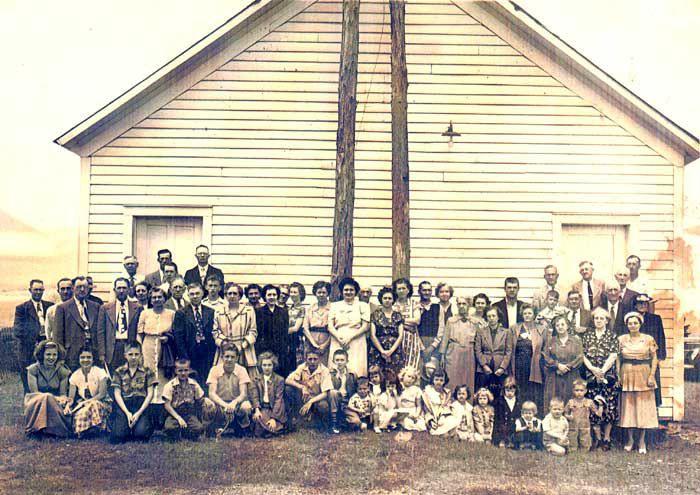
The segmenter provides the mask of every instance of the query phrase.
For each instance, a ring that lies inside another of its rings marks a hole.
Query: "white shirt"
[[[41,325],[43,327],[45,324],[45,316],[43,308],[41,302],[36,303],[38,302],[31,301],[34,303],[35,309]]]
[[[82,399],[86,399],[86,390],[89,390],[91,397],[95,397],[99,390],[99,384],[103,379],[107,379],[108,377],[107,373],[101,367],[93,366],[88,373],[87,380],[81,368],[77,370],[69,377],[69,383],[75,386],[79,395]]]
[[[508,324],[511,325],[517,323],[517,300],[515,300],[513,304],[510,304],[506,299],[506,304],[508,320]]]
[[[590,281],[582,280],[582,292],[581,297],[584,309],[591,310],[590,303],[589,294],[593,294],[593,288]],[[588,291],[590,286],[590,292]]]
[[[263,399],[263,403],[269,403],[269,385],[270,377],[263,375],[264,390]]]
[[[197,265],[199,272],[200,279],[201,279],[203,283],[205,280],[209,265],[208,264],[203,267],[199,265]]]

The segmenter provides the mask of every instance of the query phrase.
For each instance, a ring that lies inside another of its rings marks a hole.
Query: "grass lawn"
[[[179,494],[183,493],[244,494],[382,493],[389,492],[409,493],[570,494],[634,493],[639,494],[688,494],[700,491],[700,449],[675,437],[665,441],[645,456],[614,450],[610,452],[576,453],[565,458],[555,458],[543,452],[514,452],[483,445],[465,444],[420,434],[404,444],[397,442],[393,435],[369,433],[330,436],[308,429],[283,438],[268,440],[226,438],[219,441],[187,442],[176,444],[154,440],[147,444],[110,445],[105,439],[82,440],[26,440],[22,432],[20,385],[17,374],[0,373],[0,494],[96,494],[100,493]]]

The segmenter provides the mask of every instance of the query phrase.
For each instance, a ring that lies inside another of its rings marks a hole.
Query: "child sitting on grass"
[[[190,378],[190,360],[181,358],[176,361],[175,366],[176,377],[167,383],[163,389],[164,409],[170,415],[166,418],[163,430],[172,440],[177,440],[183,437],[195,441],[199,440],[204,431],[204,427],[200,419],[204,396],[204,392],[196,381]]]
[[[564,404],[560,398],[555,397],[550,400],[550,412],[545,417],[542,423],[543,437],[543,441],[545,449],[552,454],[558,456],[564,456],[570,443],[568,438],[569,428],[567,419],[563,416]]]
[[[404,367],[399,374],[399,378],[402,387],[402,391],[399,397],[399,407],[397,411],[401,419],[401,425],[403,429],[410,431],[426,431],[426,426],[425,421],[422,415],[423,410],[422,403],[422,392],[420,388],[417,384],[419,380],[419,374],[413,367]]]
[[[579,378],[573,381],[573,397],[567,402],[564,413],[569,425],[569,447],[570,451],[574,451],[579,448],[584,451],[590,451],[592,444],[590,417],[593,413],[600,417],[602,413],[602,408],[593,400],[585,397],[587,390],[587,383],[583,380]],[[599,395],[595,399],[604,400]]]
[[[537,407],[535,403],[531,401],[527,401],[522,404],[520,417],[515,420],[513,440],[513,448],[519,450],[529,449],[534,450],[538,450],[542,448],[542,422],[536,417],[537,411]]]
[[[455,429],[459,422],[459,418],[452,413],[451,404],[451,397],[450,390],[444,387],[449,380],[445,371],[441,368],[437,368],[433,373],[431,377],[431,383],[425,387],[422,397],[425,412],[424,416],[427,428],[430,434],[436,436],[444,435]]]
[[[457,426],[452,432],[457,439],[461,441],[467,441],[474,442],[473,406],[468,402],[470,397],[469,388],[465,385],[460,385],[455,389],[452,403],[451,404],[452,414],[458,421]]]
[[[357,390],[349,400],[345,412],[346,421],[350,427],[364,432],[373,424],[373,414],[376,400],[370,393],[370,387],[369,380],[365,377],[360,377],[357,381]]]
[[[388,369],[385,374],[384,381],[384,389],[378,398],[374,414],[374,432],[379,433],[389,428],[393,429],[398,426],[398,419],[395,411],[399,406],[398,378],[392,370]]]
[[[383,390],[384,377],[380,367],[377,365],[370,366],[368,371],[369,379],[370,394],[377,400],[381,394]]]
[[[494,421],[494,408],[490,404],[493,400],[493,395],[488,388],[482,387],[477,392],[475,396],[475,404],[472,411],[475,432],[474,439],[477,442],[491,442],[493,437]]]

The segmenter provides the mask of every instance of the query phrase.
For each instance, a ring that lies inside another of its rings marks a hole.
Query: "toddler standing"
[[[600,416],[602,412],[602,408],[589,398],[585,397],[587,389],[586,382],[579,378],[573,381],[573,398],[568,401],[564,410],[564,415],[567,419],[569,424],[569,449],[573,451],[579,448],[585,451],[589,451],[592,444],[590,418],[592,413]]]

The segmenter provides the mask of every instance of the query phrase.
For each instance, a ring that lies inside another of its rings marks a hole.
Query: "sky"
[[[104,0],[100,2],[77,0],[67,2],[2,0],[0,4],[0,46],[4,47],[3,64],[5,68],[0,95],[0,106],[3,110],[1,139],[3,179],[0,183],[0,210],[41,231],[76,229],[78,223],[79,157],[55,144],[53,140],[135,84],[231,17],[247,3],[239,0],[202,0],[195,2],[180,0]],[[591,0],[584,2],[569,0],[519,0],[519,4],[539,21],[652,105],[696,136],[700,135],[700,99],[697,91],[700,67],[696,62],[700,39],[700,0],[635,1],[621,0]],[[700,164],[687,167],[688,183],[700,184]],[[700,223],[697,206],[691,201],[691,223]],[[695,186],[688,197],[695,198],[699,188]]]

